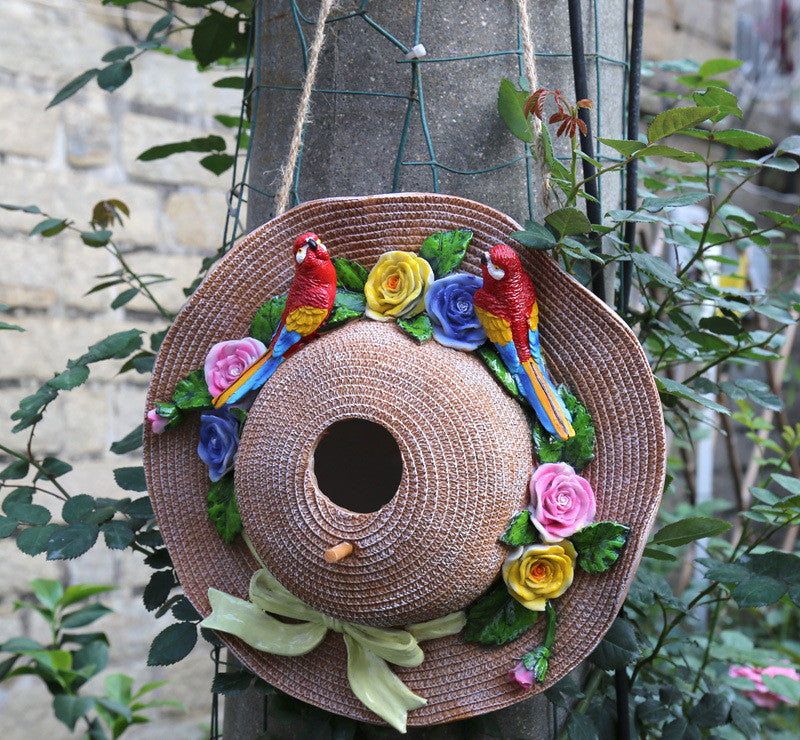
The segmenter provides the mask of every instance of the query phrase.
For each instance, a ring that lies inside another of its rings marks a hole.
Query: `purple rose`
[[[482,278],[473,275],[462,273],[456,273],[439,279],[433,282],[425,298],[426,310],[433,324],[434,337],[439,343],[452,348],[467,351],[476,350],[486,339],[486,334],[476,315],[473,304],[474,293],[482,286]]]
[[[200,441],[198,445],[198,453],[200,457],[208,466],[210,480],[216,481],[233,468],[239,440],[238,431],[238,423],[227,410],[209,412],[201,415]]]
[[[596,512],[595,495],[588,481],[575,473],[574,469],[566,463],[548,463],[538,467],[533,474],[530,485],[531,505],[534,514],[533,523],[545,542],[555,542],[565,539],[592,522]]]
[[[204,364],[204,374],[207,385],[212,396],[217,396],[233,384],[247,367],[260,357],[266,350],[266,346],[259,340],[248,337],[240,340],[232,340],[216,343],[209,351]]]

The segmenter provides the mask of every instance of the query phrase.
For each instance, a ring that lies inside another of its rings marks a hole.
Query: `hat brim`
[[[666,445],[661,403],[646,357],[636,337],[614,312],[566,273],[545,253],[520,247],[509,236],[522,228],[507,216],[487,206],[458,197],[425,193],[325,199],[301,204],[250,233],[222,258],[181,310],[158,352],[147,404],[169,400],[178,382],[203,363],[209,348],[218,341],[245,336],[253,316],[264,301],[287,290],[294,272],[286,252],[296,235],[315,230],[333,255],[357,261],[369,269],[382,252],[396,249],[416,251],[427,236],[438,231],[469,229],[474,235],[461,269],[479,275],[480,254],[501,241],[516,248],[537,289],[542,341],[551,375],[564,381],[590,412],[596,429],[595,460],[582,472],[598,494],[597,520],[613,520],[632,527],[628,544],[615,566],[599,577],[579,570],[571,587],[557,601],[559,623],[546,683],[525,692],[507,677],[521,655],[541,643],[545,620],[516,641],[494,650],[465,642],[457,635],[424,643],[425,660],[418,668],[396,668],[397,675],[409,688],[427,699],[427,705],[408,714],[409,726],[438,724],[499,709],[547,688],[577,666],[595,648],[616,617],[632,581],[657,512],[665,477]],[[207,472],[197,455],[198,423],[188,422],[162,436],[145,431],[144,462],[148,485],[159,526],[186,595],[204,617],[210,613],[207,591],[211,586],[244,599],[257,564],[240,541],[226,546],[206,514]],[[306,656],[287,658],[264,654],[225,634],[219,635],[244,665],[280,690],[329,711],[368,722],[381,722],[353,696],[346,679],[346,653],[341,635],[329,633],[324,645]]]

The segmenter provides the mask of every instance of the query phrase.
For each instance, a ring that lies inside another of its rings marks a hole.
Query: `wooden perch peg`
[[[329,563],[335,563],[350,555],[353,551],[353,545],[348,542],[342,542],[324,552],[323,559]]]

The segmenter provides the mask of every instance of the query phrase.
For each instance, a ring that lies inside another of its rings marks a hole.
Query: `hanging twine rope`
[[[532,93],[539,87],[538,83],[535,50],[528,6],[528,0],[517,0],[517,6],[519,15],[523,57],[523,70],[528,82],[528,89]],[[541,180],[541,197],[546,213],[551,210],[550,174],[547,165],[541,131],[543,122],[534,115],[532,121],[532,127],[534,138],[533,146]]]
[[[307,72],[299,103],[294,130],[287,158],[287,162],[282,171],[282,180],[275,199],[276,208],[275,215],[279,215],[286,211],[303,143],[303,135],[308,116],[310,99],[313,86],[316,77],[319,60],[325,37],[325,31],[326,21],[337,4],[338,0],[323,0],[321,4],[312,45],[309,51]]]
[[[303,136],[309,112],[311,94],[316,76],[321,52],[324,43],[326,22],[339,0],[322,0],[312,45],[309,51],[307,72],[298,107],[294,129],[286,164],[282,169],[282,179],[275,198],[275,216],[280,215],[287,209],[303,144]],[[520,21],[523,56],[523,69],[531,92],[538,88],[535,52],[528,5],[528,0],[516,0]],[[534,116],[532,120],[534,139],[533,143],[541,181],[542,202],[546,211],[551,210],[551,196],[549,178],[541,132],[542,122]]]

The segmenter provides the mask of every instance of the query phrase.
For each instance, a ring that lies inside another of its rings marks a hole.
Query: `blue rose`
[[[456,349],[467,351],[476,350],[486,339],[486,334],[475,313],[473,303],[474,294],[482,285],[482,278],[473,275],[462,273],[455,273],[434,281],[425,297],[426,310],[433,324],[434,338],[443,345]]]
[[[238,430],[238,423],[227,410],[223,410],[205,413],[201,415],[200,439],[198,446],[198,453],[200,457],[207,465],[209,469],[209,476],[212,481],[217,481],[226,473],[233,468],[239,441]]]

